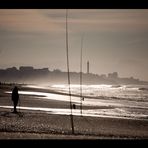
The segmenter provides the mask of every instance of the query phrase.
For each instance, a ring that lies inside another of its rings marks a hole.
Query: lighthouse
[[[87,61],[87,74],[89,74],[89,61]]]

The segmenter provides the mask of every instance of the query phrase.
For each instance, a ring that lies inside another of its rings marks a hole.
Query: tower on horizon
[[[89,61],[87,61],[87,74],[89,74]]]

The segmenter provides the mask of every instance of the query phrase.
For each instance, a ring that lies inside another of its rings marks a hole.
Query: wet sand
[[[95,117],[73,116],[74,126],[74,134],[72,134],[71,128],[70,115],[60,115],[52,114],[40,111],[24,110],[20,110],[20,113],[16,114],[12,113],[11,109],[0,108],[0,139],[148,139],[148,120],[123,119],[119,118]],[[46,100],[42,100],[34,96],[27,96],[21,95],[21,103],[24,106],[31,106],[31,107],[35,106],[55,108],[69,108],[69,103],[62,101]],[[11,105],[10,94],[2,94],[3,89],[0,89],[1,94],[0,95],[0,105]],[[10,92],[9,88],[8,89]]]
[[[57,137],[58,139],[60,134],[62,136],[65,135],[65,137],[71,134],[71,123],[70,116],[66,115],[55,115],[34,111],[22,110],[21,113],[15,114],[10,112],[10,110],[6,109],[0,109],[0,138],[5,138],[3,132],[8,132],[8,134],[15,132],[24,133],[41,134],[40,137],[41,138],[43,137],[42,134],[47,134],[52,135],[56,138],[55,134],[59,135]],[[106,138],[112,138],[110,139],[119,138],[138,138],[143,139],[148,138],[148,121],[141,120],[119,119],[115,118],[89,117],[73,116],[75,138],[77,139],[79,136],[84,138],[85,139],[90,138],[94,138],[98,139],[103,137]],[[35,136],[30,136],[31,139]],[[8,137],[6,136],[6,138],[10,138]]]

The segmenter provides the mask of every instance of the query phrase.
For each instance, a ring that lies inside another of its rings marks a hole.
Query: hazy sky
[[[80,68],[80,58],[81,38],[84,34],[83,51],[83,72],[86,72],[86,63],[88,59],[90,63],[90,72],[100,74],[105,74],[117,71],[120,77],[128,77],[132,76],[141,80],[148,80],[148,10],[141,9],[75,9],[70,9],[68,12],[68,21],[69,45],[70,71],[75,71],[79,72]],[[24,66],[30,65],[36,68],[40,68],[47,67],[51,70],[56,69],[66,70],[66,56],[65,33],[65,19],[66,9],[17,9],[0,9],[0,68],[6,68],[14,66],[18,67],[23,65]]]

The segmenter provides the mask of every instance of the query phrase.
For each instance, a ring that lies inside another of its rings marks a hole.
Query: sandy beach
[[[50,112],[38,111],[18,109],[19,113],[17,114],[12,113],[12,109],[0,107],[0,139],[148,139],[148,119],[143,120],[129,119],[116,118],[98,117],[74,116],[73,115],[74,127],[74,135],[71,131],[71,127],[70,116],[66,115],[50,114]],[[64,101],[44,100],[41,101],[38,97],[34,96],[29,96],[21,95],[21,106],[36,106],[54,108],[69,108],[69,103]],[[5,90],[11,90],[10,87],[4,88],[1,87],[0,92],[1,92],[0,99],[0,106],[11,105],[11,95],[2,93]]]

